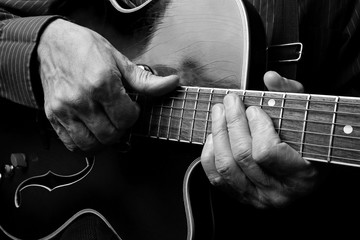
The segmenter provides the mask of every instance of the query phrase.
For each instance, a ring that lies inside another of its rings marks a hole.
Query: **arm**
[[[59,19],[50,24],[42,35],[37,52],[40,65],[41,82],[44,90],[45,112],[53,127],[61,139],[70,150],[80,149],[86,151],[92,150],[102,145],[110,144],[118,140],[128,128],[132,126],[138,118],[139,112],[138,106],[130,98],[126,92],[124,85],[128,85],[137,92],[152,95],[161,95],[175,88],[178,83],[178,77],[174,75],[166,77],[158,77],[138,67],[119,52],[105,39],[94,31],[88,29],[64,20]]]
[[[39,37],[45,27],[55,19],[60,18],[57,16],[38,16],[20,17],[11,13],[4,8],[6,7],[20,13],[19,9],[12,8],[1,1],[0,2],[0,36],[0,54],[1,58],[0,65],[0,96],[23,105],[36,108],[41,108],[36,97],[39,91],[39,80],[37,77],[37,67],[36,60],[34,57]],[[39,6],[34,5],[34,9]]]
[[[0,79],[1,77],[0,96],[30,107],[44,109],[50,122],[64,144],[71,150],[80,149],[86,151],[94,150],[103,145],[117,141],[138,118],[139,110],[136,104],[132,102],[125,89],[124,84],[139,92],[147,94],[162,94],[174,88],[178,83],[178,76],[172,76],[163,78],[154,76],[136,66],[120,53],[104,38],[93,31],[55,16],[18,17],[2,9],[2,16],[3,20],[0,27],[3,40],[0,45],[1,60]],[[26,14],[22,13],[16,4],[7,8],[26,15],[44,14],[48,11],[45,2],[37,1]],[[5,1],[0,1],[0,7],[3,7]],[[25,2],[26,5],[33,2]],[[40,6],[36,6],[39,2]]]

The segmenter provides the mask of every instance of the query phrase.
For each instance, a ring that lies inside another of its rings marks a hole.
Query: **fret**
[[[171,100],[171,106],[169,116],[169,122],[168,126],[166,139],[169,140],[170,138],[170,131],[173,118],[172,120],[172,118],[174,106],[174,101],[175,101],[173,97]]]
[[[305,159],[324,162],[349,165],[360,165],[360,98],[354,98],[319,95],[284,93],[229,89],[189,87],[180,87],[177,91],[163,99],[151,99],[152,103],[145,101],[146,105],[150,105],[148,110],[142,108],[141,119],[150,124],[140,124],[141,129],[146,130],[139,132],[157,138],[196,144],[205,144],[207,135],[211,133],[211,109],[214,104],[223,102],[224,96],[229,93],[235,93],[239,95],[246,106],[259,106],[270,116],[281,139],[301,154]],[[135,95],[135,101],[140,100]]]
[[[303,135],[303,129],[305,116],[308,106],[306,105],[310,102],[307,99],[307,95],[299,94],[289,94],[289,92],[286,96],[286,100],[281,108],[282,114],[280,137],[282,141],[287,141],[291,142],[290,146],[300,153],[303,149],[301,143],[305,141],[305,135]],[[292,129],[294,131],[284,131],[288,129]]]
[[[330,164],[331,160],[332,147],[334,132],[336,120],[337,112],[339,97],[336,97],[335,99],[335,103],[333,115],[331,129],[329,144],[329,147],[327,160]]]
[[[333,158],[333,162],[340,158],[347,162],[347,164],[355,164],[358,162],[353,160],[351,162],[347,159],[353,159],[360,160],[360,114],[360,100],[352,98],[345,97],[341,97],[339,100],[336,119],[336,123],[334,127],[334,133],[332,146],[333,146],[331,154]]]
[[[212,106],[211,103],[213,99],[213,97],[214,89],[211,89],[210,92],[209,97],[209,101],[207,105],[207,110],[205,120],[205,125],[203,137],[203,143],[205,143],[208,133],[208,130],[210,118],[210,111]],[[210,127],[211,129],[211,126]]]
[[[259,105],[261,109],[263,106],[264,99],[265,93],[266,92],[263,92],[261,94],[260,101]]]
[[[278,130],[279,128],[278,132],[279,136],[281,135],[281,131],[282,123],[283,115],[284,111],[285,101],[287,95],[285,92],[282,97],[282,100],[280,112],[278,124]]]
[[[194,135],[195,117],[196,117],[197,106],[199,101],[199,94],[200,90],[199,87],[196,91],[195,104],[194,102],[193,113],[193,119],[191,123],[190,132],[190,137],[189,142],[191,143],[193,141]]]
[[[308,158],[319,158],[313,154],[319,154],[321,157],[320,161],[328,161],[330,139],[329,134],[331,134],[332,130],[333,123],[335,98],[331,96],[312,95],[311,100],[309,103],[309,106],[307,120],[308,118],[304,142],[303,152],[303,157]],[[319,145],[324,147],[316,147],[312,145]]]
[[[241,95],[243,96],[241,98],[244,103],[245,99],[246,91],[245,89]]]
[[[312,95],[308,95],[307,98],[306,106],[305,110],[303,126],[302,134],[301,139],[301,144],[299,153],[300,153],[302,157],[303,155],[304,148],[305,134],[307,124],[309,107],[311,96]]]
[[[161,103],[159,107],[157,108],[161,110],[160,111],[158,115],[157,114],[158,119],[157,132],[156,136],[159,138],[163,136],[161,136],[162,131],[161,133],[162,120],[163,112],[163,107],[162,107],[164,104],[164,100],[162,97],[161,102]]]
[[[179,129],[177,137],[178,137],[177,140],[180,141],[181,141],[181,132],[183,131],[181,131],[183,123],[184,113],[185,104],[187,95],[187,92],[189,88],[187,87],[186,86],[184,96],[182,104],[181,114],[180,118]]]

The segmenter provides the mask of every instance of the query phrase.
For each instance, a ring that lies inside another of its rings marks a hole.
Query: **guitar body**
[[[177,142],[146,138],[133,138],[130,151],[123,152],[123,146],[117,145],[109,147],[94,156],[86,157],[79,153],[69,152],[53,133],[43,113],[7,102],[1,102],[1,108],[11,113],[9,117],[1,118],[0,143],[0,165],[10,164],[11,153],[22,153],[26,155],[27,167],[15,169],[12,176],[3,177],[0,184],[0,224],[2,232],[9,238],[29,239],[50,238],[58,235],[72,222],[85,214],[96,214],[123,239],[209,239],[214,236],[214,226],[208,182],[198,163],[192,165],[193,160],[201,154],[201,146]],[[136,63],[148,65],[160,75],[175,73],[180,75],[182,85],[241,89],[258,87],[264,72],[265,37],[260,20],[251,8],[239,0],[155,0],[136,13],[126,14],[119,13],[107,2],[96,1],[83,5],[63,6],[58,13],[66,15],[75,22],[97,31],[110,41],[117,49]]]

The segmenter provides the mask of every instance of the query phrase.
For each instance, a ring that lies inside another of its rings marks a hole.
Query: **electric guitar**
[[[359,150],[359,98],[269,92],[246,90],[255,88],[264,73],[265,37],[260,20],[251,7],[239,0],[154,0],[138,11],[125,14],[103,5],[95,6],[69,7],[64,11],[69,18],[102,34],[120,51],[137,63],[149,65],[159,76],[177,72],[183,86],[161,99],[148,99],[139,95],[131,95],[141,106],[143,113],[131,133],[131,148],[125,151],[122,145],[110,146],[94,156],[85,156],[67,151],[48,126],[41,113],[8,103],[1,108],[11,108],[13,114],[8,118],[1,119],[0,146],[1,164],[9,166],[26,158],[26,166],[13,169],[0,179],[0,227],[5,236],[12,239],[48,239],[58,236],[70,223],[87,214],[96,214],[115,232],[119,239],[212,239],[216,234],[212,195],[213,191],[195,158],[200,155],[201,147],[211,129],[211,107],[231,91],[241,95],[246,105],[260,105],[270,116],[282,139],[299,152],[305,159],[354,166],[358,166]]]

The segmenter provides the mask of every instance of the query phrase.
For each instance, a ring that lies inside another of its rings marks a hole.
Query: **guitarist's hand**
[[[253,205],[258,208],[279,207],[285,206],[298,197],[309,193],[315,185],[317,172],[310,162],[303,159],[299,154],[280,139],[269,116],[259,107],[250,107],[245,110],[244,105],[239,96],[230,93],[224,99],[224,103],[215,105],[212,110],[212,134],[208,136],[201,157],[201,163],[211,183],[230,191],[240,202]],[[264,77],[265,84],[271,91],[292,91],[298,92],[303,90],[302,85],[296,81],[284,79],[275,72],[267,72]]]
[[[64,20],[59,19],[51,23],[45,30],[41,37],[37,51],[40,64],[40,70],[45,102],[44,106],[46,115],[58,135],[68,149],[72,150],[79,149],[86,151],[95,149],[102,145],[115,142],[124,134],[126,130],[134,124],[138,117],[139,107],[130,98],[126,92],[125,86],[132,88],[136,92],[155,95],[163,94],[175,88],[178,84],[178,76],[157,77],[138,67],[119,52],[106,40],[100,35],[88,29]]]

